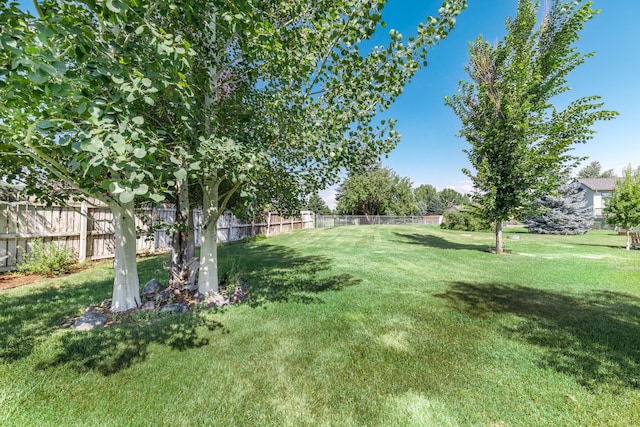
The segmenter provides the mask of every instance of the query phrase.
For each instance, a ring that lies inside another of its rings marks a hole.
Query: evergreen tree
[[[312,194],[307,201],[305,209],[309,210],[313,212],[317,215],[328,215],[331,213],[331,209],[327,205],[323,199],[317,194]]]
[[[587,206],[587,202],[584,198],[584,193],[580,191],[578,182],[574,181],[561,187],[557,195],[546,195],[539,198],[533,203],[533,208],[540,211],[538,214],[528,217],[523,221],[530,233],[545,234],[582,234],[586,233],[593,222],[593,214],[591,209]]]
[[[443,202],[441,198],[439,197],[433,198],[435,199],[430,200],[426,207],[426,215],[442,215],[446,209],[447,207]]]
[[[418,215],[423,216],[427,215],[431,215],[428,207],[431,201],[437,198],[437,189],[433,186],[429,184],[423,184],[413,190],[414,197],[417,204],[418,210]]]

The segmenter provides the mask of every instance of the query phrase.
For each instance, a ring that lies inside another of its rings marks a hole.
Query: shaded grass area
[[[201,310],[182,315],[156,317],[83,334],[59,327],[66,319],[77,315],[88,305],[109,298],[112,278],[108,263],[100,263],[88,272],[0,293],[0,425],[237,425],[435,426],[640,425],[640,333],[640,293],[638,286],[640,252],[625,252],[618,236],[595,232],[584,236],[532,236],[519,233],[520,240],[507,240],[508,256],[491,255],[492,233],[461,233],[426,227],[374,226],[299,231],[248,244],[230,245],[220,250],[220,272],[238,271],[251,284],[249,303],[217,311]],[[162,256],[139,260],[141,282],[155,276],[166,282],[161,266]]]
[[[582,295],[570,295],[511,284],[454,282],[446,292],[436,295],[446,300],[452,308],[466,314],[482,317],[490,315],[513,315],[523,320],[518,325],[505,328],[507,336],[526,341],[547,351],[539,363],[542,368],[550,367],[561,373],[568,374],[580,384],[591,390],[597,390],[603,387],[610,389],[640,388],[640,348],[637,341],[640,336],[640,298],[628,294],[608,291],[597,291]]]

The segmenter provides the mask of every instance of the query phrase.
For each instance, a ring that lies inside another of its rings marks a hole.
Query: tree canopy
[[[422,184],[413,190],[414,197],[417,204],[419,215],[442,215],[446,210],[455,206],[469,204],[470,198],[450,188],[446,188],[438,192],[434,186],[427,184]]]
[[[466,68],[471,80],[460,84],[458,94],[446,98],[446,102],[462,120],[461,134],[471,145],[466,152],[474,170],[463,170],[472,180],[477,192],[474,198],[482,207],[487,219],[496,224],[496,253],[502,253],[502,222],[512,217],[520,219],[533,200],[557,188],[563,178],[579,159],[570,153],[574,145],[588,141],[595,132],[590,128],[596,121],[612,119],[616,113],[602,109],[603,105],[597,96],[579,98],[560,110],[554,104],[554,97],[568,91],[567,75],[593,54],[580,55],[574,46],[585,23],[599,12],[591,8],[591,2],[553,0],[537,28],[538,3],[530,0],[519,0],[516,17],[506,20],[507,36],[496,44],[484,41],[480,35],[470,47],[470,60]]]
[[[22,182],[28,192],[47,198],[94,197],[111,206],[116,230],[116,262],[113,307],[118,312],[140,304],[135,253],[134,205],[140,199],[160,201],[167,197],[189,208],[188,190],[197,182],[204,212],[199,284],[202,293],[217,292],[216,219],[234,198],[286,208],[302,201],[302,197],[337,181],[341,170],[370,163],[392,149],[399,139],[394,120],[378,120],[376,115],[388,108],[423,64],[428,49],[448,34],[467,1],[451,0],[442,4],[437,17],[428,17],[405,42],[399,32],[390,30],[388,44],[363,52],[358,48],[384,26],[382,15],[385,0],[262,1],[182,0],[168,1],[58,0],[38,4],[38,19],[20,10],[15,3],[0,5],[0,96],[0,149],[11,160],[2,163],[2,175],[10,182]]]
[[[0,83],[0,144],[11,160],[2,164],[2,173],[7,181],[23,184],[25,191],[45,201],[67,200],[71,197],[95,198],[107,204],[113,212],[115,235],[114,287],[112,306],[113,311],[125,311],[140,304],[139,285],[135,260],[136,232],[134,217],[134,198],[145,198],[155,201],[163,200],[162,183],[170,172],[164,160],[170,157],[166,136],[170,129],[182,126],[181,122],[152,124],[144,118],[144,112],[171,92],[171,101],[182,106],[191,95],[183,74],[188,66],[191,53],[187,42],[162,30],[153,18],[153,7],[145,3],[48,1],[38,6],[39,19],[20,10],[15,3],[0,5],[0,45]]]
[[[365,172],[350,174],[339,187],[337,195],[337,212],[341,214],[373,216],[382,215],[414,215],[418,210],[411,189],[411,183],[408,178],[400,177],[390,169],[377,166]]]

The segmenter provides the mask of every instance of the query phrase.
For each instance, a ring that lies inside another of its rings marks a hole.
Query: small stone
[[[93,312],[88,312],[79,317],[74,323],[75,329],[79,331],[88,331],[98,327],[104,326],[108,318],[103,314],[98,312],[92,311]]]
[[[168,289],[164,289],[161,291],[156,295],[159,300],[162,301],[168,300],[172,295],[172,290],[167,288]]]
[[[209,307],[221,307],[229,304],[229,298],[223,295],[219,294],[214,295],[207,298],[207,303]]]
[[[158,280],[154,278],[147,282],[144,286],[142,290],[143,294],[148,297],[152,297],[156,294],[162,289],[162,285],[161,284]]]
[[[169,303],[160,309],[160,313],[169,313],[174,314],[181,313],[189,311],[189,307],[187,304],[181,303]]]
[[[182,291],[186,291],[184,290],[191,292],[196,291],[198,288],[198,284],[192,284],[190,285],[184,285],[180,287],[181,292]]]
[[[152,311],[155,309],[155,305],[154,301],[148,301],[144,303],[140,308],[141,311]]]
[[[240,303],[244,301],[245,297],[245,292],[243,288],[239,286],[235,288],[233,293],[231,294],[229,298],[231,302],[236,303]]]

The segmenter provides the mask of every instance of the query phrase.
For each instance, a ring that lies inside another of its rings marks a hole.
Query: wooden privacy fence
[[[14,203],[0,202],[0,272],[12,270],[21,262],[25,251],[29,251],[31,241],[41,239],[44,244],[52,244],[59,248],[67,247],[77,254],[80,262],[114,257],[114,234],[111,211],[105,206],[96,206],[84,204],[50,207],[26,202]],[[313,212],[303,210],[299,218],[282,217],[274,213],[267,213],[261,222],[243,223],[229,212],[225,212],[218,221],[218,242],[228,242],[259,234],[269,235],[300,228],[313,228],[314,224]],[[170,250],[171,237],[164,227],[150,232],[147,224],[172,224],[175,217],[175,209],[169,205],[150,209],[140,209],[136,221],[138,232],[136,245],[138,253],[151,253]],[[200,240],[201,210],[194,210],[195,238],[198,245]]]

